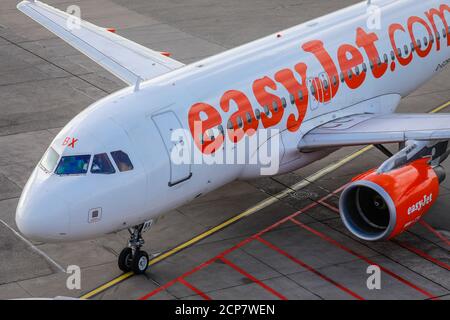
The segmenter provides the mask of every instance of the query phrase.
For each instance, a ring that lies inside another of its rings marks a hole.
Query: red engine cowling
[[[432,168],[428,163],[428,159],[421,159],[387,173],[377,173],[376,170],[372,170],[353,179],[352,183],[343,191],[340,200],[340,214],[343,221],[348,230],[358,237],[368,241],[373,241],[389,239],[395,237],[420,220],[423,215],[428,211],[437,199],[439,192],[439,184],[445,177],[442,167]]]

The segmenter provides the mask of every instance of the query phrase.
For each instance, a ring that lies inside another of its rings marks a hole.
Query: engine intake
[[[439,184],[445,177],[445,173],[441,167],[433,168],[428,164],[428,159],[420,159],[400,168],[384,173],[379,173],[374,169],[353,179],[353,181],[343,192],[340,199],[340,212],[342,220],[349,231],[356,236],[364,240],[371,241],[384,240],[392,238],[403,232],[419,220],[433,205],[439,195]]]

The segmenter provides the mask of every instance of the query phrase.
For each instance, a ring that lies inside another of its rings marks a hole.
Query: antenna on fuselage
[[[140,85],[142,81],[143,80],[139,77],[137,77],[136,82],[134,88],[134,92],[136,92],[140,90]]]

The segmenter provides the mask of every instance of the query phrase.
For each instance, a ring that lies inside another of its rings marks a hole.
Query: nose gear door
[[[156,126],[164,143],[170,163],[170,178],[168,184],[171,187],[190,179],[192,175],[191,168],[191,160],[189,155],[182,158],[190,161],[184,161],[180,158],[174,158],[180,156],[180,152],[190,152],[189,148],[188,139],[186,135],[186,130],[184,130],[180,121],[173,111],[168,111],[163,113],[152,116],[152,119]]]

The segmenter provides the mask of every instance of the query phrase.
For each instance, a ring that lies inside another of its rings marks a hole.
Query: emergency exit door
[[[186,148],[188,147],[186,132],[183,128],[178,118],[174,112],[169,111],[151,117],[155,124],[164,143],[167,153],[168,159],[170,163],[170,178],[168,185],[172,187],[191,178],[192,174],[191,171],[190,156],[188,163],[180,163],[180,159],[174,159],[182,148],[186,152],[191,152]]]

